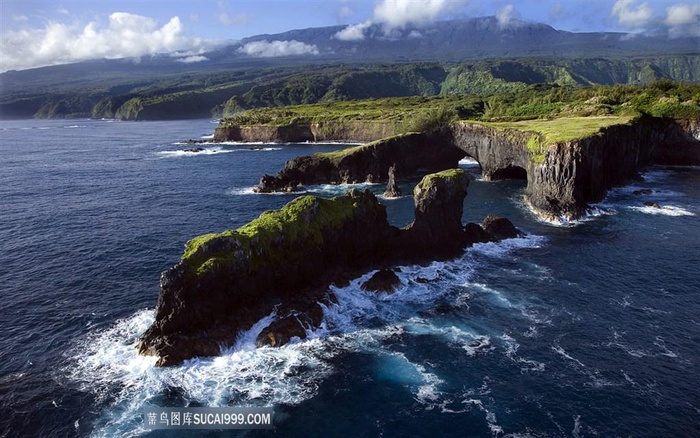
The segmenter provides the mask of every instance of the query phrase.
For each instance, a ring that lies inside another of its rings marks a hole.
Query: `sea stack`
[[[388,171],[388,180],[386,189],[383,195],[387,198],[396,198],[401,197],[401,193],[399,188],[396,182],[395,176],[396,168],[396,164],[393,164]]]
[[[403,230],[389,225],[385,208],[369,190],[362,192],[353,189],[345,195],[330,199],[308,196],[298,197],[279,210],[265,212],[256,219],[238,229],[200,236],[188,241],[180,263],[162,273],[154,323],[141,337],[138,349],[141,354],[158,356],[157,366],[176,365],[189,358],[218,355],[222,346],[233,345],[240,333],[271,314],[275,317],[262,331],[257,340],[258,345],[279,346],[295,338],[304,338],[308,329],[322,324],[323,310],[320,304],[331,305],[334,299],[328,287],[331,283],[360,275],[373,269],[386,270],[379,277],[394,274],[386,269],[402,263],[420,263],[456,256],[470,241],[461,220],[469,179],[461,169],[452,169],[424,177],[414,190],[416,220]],[[370,289],[388,292],[397,286],[395,279],[377,278],[378,286]]]

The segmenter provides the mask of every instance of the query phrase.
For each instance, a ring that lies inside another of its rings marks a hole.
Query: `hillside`
[[[181,119],[229,115],[251,108],[370,98],[474,94],[485,95],[523,89],[535,83],[573,87],[614,84],[642,84],[661,79],[700,82],[700,38],[673,39],[639,35],[633,38],[618,33],[575,33],[556,30],[547,25],[518,22],[502,28],[493,17],[439,22],[428,28],[407,28],[388,37],[376,27],[369,27],[362,41],[345,41],[337,38],[340,26],[297,30],[275,35],[259,35],[207,54],[204,62],[185,64],[168,55],[138,60],[104,60],[21,71],[11,71],[0,74],[0,118],[71,118],[75,117],[116,118],[132,120]],[[316,49],[315,55],[262,58],[246,54],[243,49],[249,44],[265,41],[298,41]]]

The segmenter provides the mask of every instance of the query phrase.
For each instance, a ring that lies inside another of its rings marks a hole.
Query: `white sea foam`
[[[467,250],[467,253],[477,254],[495,258],[503,258],[509,255],[515,250],[541,248],[547,241],[546,237],[537,235],[526,235],[528,236],[517,238],[507,239],[497,242],[477,243]]]
[[[578,226],[587,222],[603,217],[617,214],[617,211],[614,205],[599,203],[588,208],[583,216],[577,219],[572,220],[562,216],[560,217],[543,217],[534,210],[527,204],[530,211],[535,217],[537,221],[543,223],[557,227],[568,228]]]
[[[684,208],[670,205],[663,205],[658,208],[650,206],[629,206],[628,208],[632,210],[640,212],[645,214],[658,215],[662,215],[675,217],[686,216],[695,216],[696,214]]]
[[[228,189],[224,192],[228,195],[238,196],[239,195],[255,195],[259,194],[254,190],[258,187],[256,186],[249,186],[251,187],[233,188]]]
[[[174,157],[191,157],[211,155],[232,152],[232,150],[223,149],[219,147],[214,147],[212,148],[205,148],[200,151],[190,150],[186,150],[164,151],[157,152],[157,154],[163,157],[173,158]]]
[[[369,188],[381,185],[377,183],[366,183],[342,184],[333,184],[311,185],[298,187],[302,190],[308,193],[321,194],[333,196],[345,195],[349,190],[354,189],[362,191]]]
[[[144,408],[150,405],[152,399],[168,388],[178,388],[186,399],[209,406],[218,406],[243,403],[249,405],[296,404],[313,396],[318,388],[318,384],[331,370],[323,358],[329,355],[319,339],[290,344],[280,348],[255,348],[254,339],[262,328],[271,322],[274,315],[268,316],[242,335],[234,347],[222,350],[221,356],[203,359],[192,359],[177,367],[154,368],[156,357],[145,357],[137,354],[136,345],[138,338],[153,321],[153,311],[141,311],[130,318],[119,321],[112,327],[83,340],[77,348],[78,353],[65,373],[84,390],[94,392],[99,400],[110,405],[110,414],[105,417],[95,432],[95,436],[112,436],[139,435],[145,431],[136,422]]]
[[[332,360],[344,352],[368,352],[379,360],[377,370],[408,386],[416,401],[431,409],[456,412],[455,400],[449,400],[440,388],[445,383],[429,364],[412,362],[404,353],[393,351],[389,340],[400,336],[423,335],[433,336],[471,358],[496,351],[490,333],[445,319],[416,317],[416,309],[452,293],[454,285],[469,284],[480,259],[513,250],[542,245],[544,238],[532,237],[508,240],[471,251],[452,261],[432,263],[426,266],[402,266],[397,274],[403,286],[391,295],[378,295],[365,292],[359,286],[373,275],[371,271],[343,287],[331,287],[338,303],[323,306],[324,316],[321,327],[307,330],[308,339],[291,343],[279,348],[256,348],[255,340],[261,330],[276,317],[273,312],[241,335],[234,345],[222,349],[219,357],[191,359],[177,367],[155,368],[156,357],[144,357],[137,354],[136,345],[139,337],[154,320],[153,311],[144,310],[116,323],[110,328],[93,333],[79,343],[74,350],[75,357],[65,372],[83,390],[95,393],[101,405],[106,405],[105,413],[96,424],[95,436],[135,436],[145,433],[137,420],[145,407],[158,404],[164,393],[173,391],[186,402],[210,406],[237,405],[295,405],[315,396],[321,384],[333,370]],[[526,371],[538,369],[538,363],[516,357],[517,347],[513,346],[512,354]],[[494,415],[482,406],[492,431],[500,430]]]

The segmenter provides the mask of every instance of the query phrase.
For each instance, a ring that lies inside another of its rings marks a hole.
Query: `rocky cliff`
[[[612,126],[604,129],[597,135],[581,139],[547,145],[541,161],[529,163],[528,172],[527,198],[531,206],[542,216],[553,220],[578,218],[586,213],[589,203],[601,201],[610,188],[624,184],[637,177],[640,169],[651,164],[700,165],[700,143],[692,128],[698,126],[697,122],[644,118],[628,124]]]
[[[526,129],[462,122],[427,133],[406,135],[377,141],[370,144],[330,154],[319,154],[309,157],[299,157],[286,163],[285,168],[275,176],[264,175],[258,188],[259,192],[292,191],[298,184],[335,183],[367,181],[377,182],[386,181],[390,165],[397,163],[397,178],[408,178],[429,170],[452,167],[456,161],[465,156],[478,160],[485,180],[512,178],[527,179],[527,200],[536,212],[549,219],[574,219],[586,213],[589,203],[601,201],[608,189],[634,178],[643,166],[651,164],[700,164],[700,120],[673,120],[645,117],[632,121],[601,128],[590,134],[571,140],[550,141],[540,132]]]
[[[416,216],[414,223],[401,230],[388,225],[385,209],[370,192],[350,191],[347,195],[331,199],[306,196],[295,199],[280,210],[267,212],[248,224],[234,231],[204,235],[188,241],[180,263],[162,273],[155,321],[142,337],[138,347],[141,354],[159,356],[158,366],[177,364],[188,358],[217,355],[222,345],[232,345],[239,334],[266,316],[275,313],[275,320],[262,331],[257,343],[278,347],[294,337],[305,337],[307,328],[320,325],[323,313],[319,302],[328,304],[334,299],[326,287],[332,282],[373,269],[404,263],[415,263],[456,255],[468,243],[513,236],[494,235],[473,223],[464,228],[461,223],[462,209],[469,180],[461,170],[454,169],[426,176],[414,190]]]
[[[439,132],[406,134],[397,136],[336,152],[299,157],[287,162],[282,170],[276,176],[264,175],[256,191],[264,193],[283,191],[293,191],[297,185],[314,184],[328,184],[387,181],[389,169],[394,164],[396,177],[400,179],[415,175],[457,167],[458,162],[465,154],[444,141],[444,135]]]
[[[281,143],[304,142],[369,142],[389,137],[397,133],[397,127],[394,123],[374,122],[348,122],[340,123],[336,122],[288,125],[277,126],[273,125],[223,126],[216,128],[214,135],[214,142],[260,142]]]

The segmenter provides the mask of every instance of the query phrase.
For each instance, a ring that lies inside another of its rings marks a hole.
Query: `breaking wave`
[[[402,285],[391,295],[364,292],[360,285],[374,273],[370,271],[344,287],[330,286],[338,302],[324,306],[324,319],[320,327],[308,330],[307,339],[290,343],[280,348],[256,347],[255,340],[263,328],[275,319],[275,313],[267,316],[241,335],[235,345],[223,347],[219,357],[191,359],[177,367],[155,368],[156,357],[138,356],[136,347],[139,337],[154,321],[153,310],[142,310],[105,330],[94,332],[80,341],[71,352],[72,358],[64,373],[83,391],[91,392],[107,410],[96,423],[95,436],[138,436],[146,432],[141,423],[141,414],[146,407],[168,405],[234,406],[239,405],[296,405],[315,396],[326,378],[334,372],[334,359],[350,352],[368,353],[376,359],[376,379],[393,379],[410,390],[417,403],[448,410],[452,400],[445,397],[441,389],[446,382],[428,363],[412,360],[404,353],[393,350],[385,341],[398,336],[431,336],[471,357],[493,353],[502,339],[477,327],[420,316],[442,298],[459,306],[459,297],[465,294],[463,287],[470,284],[481,263],[479,259],[499,258],[516,249],[539,247],[545,241],[539,236],[507,240],[497,244],[485,244],[472,248],[455,260],[399,267],[396,271]],[[538,364],[523,361],[522,367],[538,368]],[[493,296],[496,292],[486,289],[474,292]],[[510,299],[503,296],[496,300],[508,303]]]

